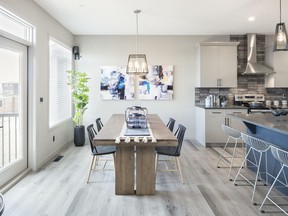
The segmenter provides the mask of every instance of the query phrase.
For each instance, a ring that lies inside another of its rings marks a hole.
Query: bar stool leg
[[[262,157],[262,152],[260,152],[260,155],[259,160],[257,166],[257,170],[254,184],[253,189],[252,197],[251,202],[255,205],[256,205],[258,204],[254,202],[254,197],[255,193],[258,180],[259,173],[260,169],[260,165]]]
[[[219,166],[218,166],[220,162],[221,158],[222,160],[223,154],[224,154],[227,147],[228,143],[230,139],[230,135],[227,140],[223,150],[219,158],[216,166],[219,168],[221,167]]]
[[[237,173],[233,182],[233,183],[236,187],[238,184],[236,184],[236,181],[238,177],[240,174],[240,172],[242,168],[245,163],[248,156],[251,150],[251,148],[249,148],[249,149],[243,160],[243,161]]]
[[[287,215],[287,213],[283,210],[285,209],[283,209],[273,201],[269,198],[269,195],[274,186],[278,179],[284,167],[283,164],[279,172],[271,186],[264,199],[259,209],[259,212],[260,210],[262,213],[266,213],[265,212],[263,209],[262,212],[261,210],[262,208],[265,203],[266,199],[268,199],[272,202]]]
[[[237,142],[238,144],[237,139],[235,139],[235,143],[233,152],[231,161],[230,166],[229,172],[228,174],[228,178],[231,182],[232,181],[234,180],[230,178],[231,172],[231,168],[232,170],[235,155],[237,144]]]

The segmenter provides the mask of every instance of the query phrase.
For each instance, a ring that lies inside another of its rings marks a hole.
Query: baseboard
[[[206,143],[206,147],[224,147],[226,143]],[[233,143],[228,143],[227,147],[228,146],[229,147],[233,147],[236,145]],[[238,147],[242,147],[242,143],[238,143],[237,146]]]
[[[53,151],[49,154],[44,159],[39,162],[39,164],[37,164],[36,168],[37,169],[32,171],[36,171],[46,164],[50,162],[62,151],[66,148],[69,147],[67,146],[73,142],[73,139],[71,139],[61,146],[60,146]]]
[[[27,168],[7,183],[3,186],[0,189],[0,193],[4,194],[6,192],[16,184],[23,178],[32,170],[28,168]]]

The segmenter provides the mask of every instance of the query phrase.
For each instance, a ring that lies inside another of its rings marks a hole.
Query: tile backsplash
[[[228,100],[228,104],[233,104],[234,100],[234,95],[237,94],[244,94],[251,93],[264,94],[265,96],[265,100],[283,100],[283,93],[287,98],[288,94],[288,88],[265,88],[265,75],[250,75],[248,76],[238,75],[238,87],[236,88],[195,88],[195,104],[198,105],[204,105],[205,103],[205,98],[209,95],[218,95],[225,96]]]

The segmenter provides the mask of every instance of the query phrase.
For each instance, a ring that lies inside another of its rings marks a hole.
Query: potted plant
[[[74,143],[76,146],[80,146],[84,145],[85,141],[85,127],[86,126],[82,125],[84,112],[86,111],[89,100],[89,94],[88,96],[89,88],[87,85],[89,78],[87,77],[87,73],[73,70],[69,70],[68,72],[67,70],[68,76],[68,85],[71,86],[72,92],[72,100],[74,105],[75,111],[74,109],[75,113],[73,119],[73,120],[75,124],[74,129]]]

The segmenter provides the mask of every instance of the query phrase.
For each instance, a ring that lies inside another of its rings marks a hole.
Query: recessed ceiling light
[[[251,22],[255,21],[255,17],[253,16],[252,16],[248,18],[248,21]]]

